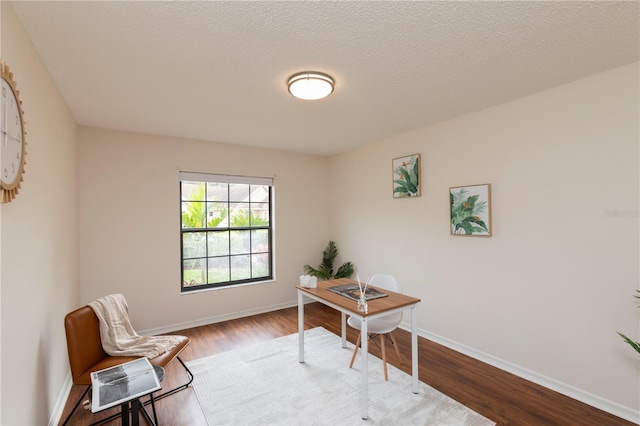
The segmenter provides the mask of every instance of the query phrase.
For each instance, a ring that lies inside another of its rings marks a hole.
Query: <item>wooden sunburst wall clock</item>
[[[5,203],[11,202],[17,195],[23,179],[26,151],[26,136],[24,115],[17,85],[8,66],[4,61],[0,61],[1,86],[0,105],[0,117],[1,123],[0,132],[0,187],[1,197],[0,202]]]

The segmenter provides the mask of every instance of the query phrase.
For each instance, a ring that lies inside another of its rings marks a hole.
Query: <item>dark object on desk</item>
[[[91,373],[131,361],[140,357],[122,356],[110,356],[104,352],[101,341],[98,317],[90,306],[85,306],[65,315],[65,327],[70,368],[74,385],[86,386],[86,389],[62,424],[66,425],[84,398],[91,386]],[[180,343],[174,348],[150,360],[151,364],[165,368],[175,357],[181,363],[189,377],[188,381],[184,384],[154,397],[155,400],[172,394],[189,386],[193,380],[193,375],[178,355],[191,342],[188,337],[181,336]],[[105,420],[111,420],[119,416],[118,414]]]
[[[360,297],[360,287],[356,284],[347,284],[343,285],[328,287],[327,289],[332,292],[336,293],[353,300],[358,301]],[[365,293],[365,297],[367,301],[388,296],[387,294],[381,292],[376,289],[367,286]]]

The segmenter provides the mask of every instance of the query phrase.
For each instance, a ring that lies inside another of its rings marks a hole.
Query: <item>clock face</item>
[[[11,190],[17,186],[20,181],[22,173],[24,150],[24,135],[22,123],[21,110],[17,97],[12,87],[6,79],[2,78],[1,83],[0,106],[0,118],[1,122],[0,135],[0,184],[2,188]]]

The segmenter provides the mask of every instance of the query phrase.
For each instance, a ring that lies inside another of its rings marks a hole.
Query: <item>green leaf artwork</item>
[[[392,160],[393,174],[393,197],[398,198],[417,197],[421,195],[420,178],[420,166],[421,154],[415,154],[413,155],[397,158]]]
[[[490,184],[476,185],[450,188],[450,206],[451,220],[450,222],[452,235],[468,235],[491,236],[490,209]]]

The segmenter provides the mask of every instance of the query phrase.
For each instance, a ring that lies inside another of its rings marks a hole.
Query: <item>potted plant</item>
[[[618,332],[616,333],[621,336],[624,340],[626,342],[640,355],[640,342],[633,341],[633,340],[622,333]],[[636,295],[634,295],[634,297],[640,299],[640,289],[635,291],[639,293]]]
[[[309,275],[314,276],[320,279],[325,280],[344,278],[348,278],[352,276],[354,272],[354,265],[349,261],[342,264],[334,274],[333,264],[338,254],[338,250],[334,241],[329,241],[329,242],[323,253],[322,263],[316,268],[309,265],[304,265],[305,272]]]

